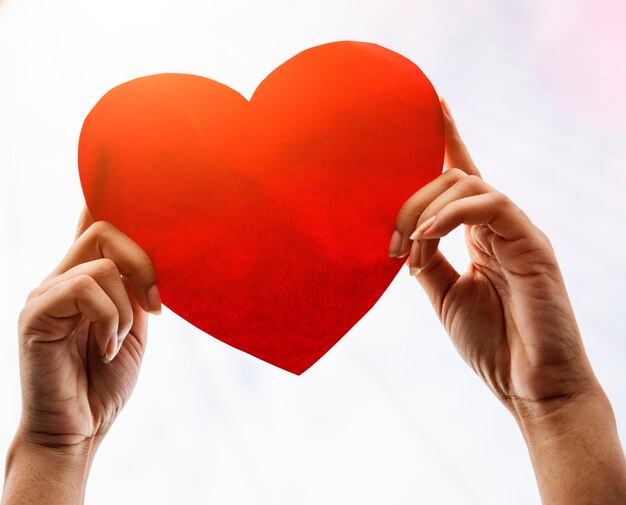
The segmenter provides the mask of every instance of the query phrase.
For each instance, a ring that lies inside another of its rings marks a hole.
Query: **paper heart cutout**
[[[399,208],[412,193],[439,174],[443,163],[444,139],[441,109],[435,89],[416,65],[399,54],[371,43],[337,42],[307,49],[278,67],[259,85],[250,101],[224,84],[201,77],[182,74],[162,74],[139,78],[112,89],[97,103],[84,122],[79,145],[79,169],[84,196],[94,219],[112,222],[148,252],[155,266],[163,303],[195,326],[226,343],[296,375],[306,371],[370,310],[396,275],[405,260],[388,258],[388,244]]]

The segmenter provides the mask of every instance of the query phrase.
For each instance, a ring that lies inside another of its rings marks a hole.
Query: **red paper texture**
[[[192,324],[223,342],[297,375],[313,365],[374,306],[405,261],[388,257],[388,246],[398,210],[409,196],[441,172],[444,148],[442,116],[436,91],[417,66],[399,54],[370,43],[338,42],[307,49],[273,71],[259,86],[250,101],[227,86],[203,77],[183,74],[162,74],[139,78],[112,89],[97,103],[84,122],[79,145],[79,170],[87,205],[96,220],[110,221],[140,245],[153,259],[164,304]]]

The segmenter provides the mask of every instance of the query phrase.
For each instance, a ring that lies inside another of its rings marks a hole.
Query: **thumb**
[[[77,239],[95,222],[89,210],[85,204],[80,215],[75,236],[75,239]]]
[[[461,138],[454,119],[452,115],[448,104],[442,97],[440,101],[443,113],[445,134],[445,155],[444,164],[445,170],[453,168],[458,168],[470,175],[476,175],[480,177],[480,174],[465,144]]]

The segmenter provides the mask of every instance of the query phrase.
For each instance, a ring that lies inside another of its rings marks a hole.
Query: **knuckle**
[[[416,205],[412,205],[407,201],[400,209],[396,221],[396,228],[402,232],[407,232],[414,227],[415,223],[420,215],[423,211],[423,207]]]
[[[43,285],[35,288],[29,292],[26,298],[26,303],[30,302],[32,300],[37,297],[41,293]]]
[[[108,258],[101,258],[92,262],[92,270],[94,275],[108,278],[109,277],[115,277],[119,276],[119,271],[114,261]]]
[[[100,235],[116,228],[110,223],[105,221],[98,221],[92,224],[91,224],[87,231],[92,234],[96,235]]]
[[[548,251],[552,252],[553,248],[552,244],[549,238],[545,232],[539,228],[534,225],[532,225],[536,234],[537,240],[541,247]]]
[[[112,224],[106,221],[97,221],[88,227],[81,237],[81,239],[90,242],[99,240],[102,236],[107,234],[116,229]]]
[[[147,282],[151,282],[156,276],[154,266],[150,260],[147,256],[141,259],[127,275],[127,277],[135,279],[142,279]]]
[[[495,191],[497,192],[492,192],[490,197],[492,200],[493,204],[499,208],[503,208],[512,205],[511,201],[507,196],[500,192]]]
[[[98,221],[89,226],[89,227],[82,236],[83,240],[87,241],[90,243],[94,242],[97,243],[104,237],[108,235],[117,231],[117,228],[112,224],[108,222],[104,221]]]
[[[480,178],[475,175],[471,174],[465,174],[465,177],[456,182],[457,187],[464,188],[468,190],[472,193],[479,193],[483,188],[483,182]]]
[[[414,216],[416,217],[422,214],[425,209],[425,207],[416,202],[411,202],[410,200],[404,203],[400,209],[398,218],[404,220],[408,218]]]
[[[474,174],[468,174],[465,179],[467,180],[468,184],[470,184],[474,186],[481,186],[483,185],[483,181],[481,178]]]
[[[540,229],[533,225],[540,241],[547,245],[551,245],[550,239],[548,238],[547,234]]]
[[[25,328],[27,328],[32,318],[32,311],[27,304],[20,312],[18,318],[18,334],[24,333]]]
[[[467,177],[467,173],[462,170],[462,169],[458,168],[454,167],[456,168],[451,168],[446,171],[446,175],[447,173],[449,178],[450,177],[454,179],[462,179]]]
[[[95,280],[90,276],[86,274],[82,274],[75,277],[67,288],[78,293],[84,293],[89,291],[93,289],[97,284]]]
[[[408,201],[407,200],[400,208],[398,214],[398,221],[399,221],[405,218],[409,213],[410,206]]]

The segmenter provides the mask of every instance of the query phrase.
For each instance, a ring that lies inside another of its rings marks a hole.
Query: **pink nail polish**
[[[156,284],[154,284],[147,291],[146,295],[148,306],[150,313],[157,315],[161,313],[161,300],[159,291]]]
[[[398,257],[400,253],[400,250],[402,246],[402,235],[398,230],[394,230],[391,239],[389,246],[389,257]]]
[[[114,359],[118,349],[118,337],[114,334],[109,340],[107,344],[106,353],[104,357],[104,363],[110,363]]]
[[[421,245],[418,239],[412,243],[409,262],[410,269],[412,267],[419,266],[421,258]]]
[[[425,232],[433,225],[436,220],[436,215],[431,217],[422,223],[415,231],[410,237],[410,239],[416,241],[422,238]]]
[[[449,105],[446,99],[445,98],[441,98],[440,103],[443,111],[447,116],[452,117],[452,116]]]
[[[421,273],[421,269],[419,267],[413,266],[414,267],[410,267],[409,270],[411,276],[414,277]]]

